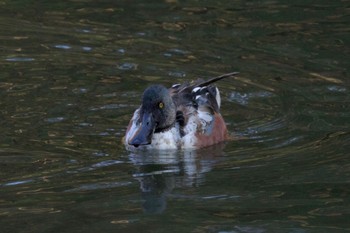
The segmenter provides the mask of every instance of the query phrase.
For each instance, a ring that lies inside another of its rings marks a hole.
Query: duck
[[[142,149],[168,150],[175,149],[198,149],[210,146],[225,141],[229,139],[229,135],[225,121],[220,113],[221,99],[219,90],[214,83],[225,78],[237,76],[238,72],[231,72],[207,80],[199,79],[181,84],[175,84],[168,88],[159,84],[155,84],[148,87],[143,93],[140,107],[135,110],[126,130],[123,140],[127,150],[132,151]]]

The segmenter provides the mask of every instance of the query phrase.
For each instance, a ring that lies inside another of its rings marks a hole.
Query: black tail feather
[[[210,79],[200,83],[195,86],[202,87],[207,86],[211,84],[224,78],[231,77],[236,75],[240,73],[238,72],[232,72],[230,73],[224,74]]]
[[[177,87],[176,86],[173,90],[174,93],[184,93],[189,92],[190,94],[192,90],[196,87],[203,87],[208,86],[213,83],[220,80],[225,78],[234,76],[240,73],[238,72],[230,72],[232,73],[228,73],[215,77],[214,77],[208,80],[199,79],[190,83],[186,83]]]

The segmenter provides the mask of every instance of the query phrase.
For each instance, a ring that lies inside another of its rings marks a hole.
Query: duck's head
[[[144,91],[142,99],[142,104],[140,108],[139,127],[133,137],[129,142],[130,145],[137,147],[141,145],[146,145],[151,144],[153,134],[166,130],[174,125],[176,118],[176,108],[168,89],[161,85],[154,85],[149,87]]]

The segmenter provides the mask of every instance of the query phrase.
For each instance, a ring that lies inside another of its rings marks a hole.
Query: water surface
[[[90,1],[61,2],[35,1],[2,1],[0,11],[1,50],[0,55],[0,224],[1,232],[248,232],[346,232],[350,230],[350,165],[348,156],[350,147],[349,34],[349,1],[337,1],[236,1],[226,2],[206,1]],[[198,151],[176,151],[133,153],[126,151],[121,143],[127,125],[133,111],[140,103],[142,92],[149,84],[158,83],[168,86],[200,77],[207,78],[233,71],[241,72],[237,77],[218,82],[223,98],[222,113],[234,140]]]

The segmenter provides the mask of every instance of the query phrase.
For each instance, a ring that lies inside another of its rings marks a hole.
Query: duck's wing
[[[181,106],[191,106],[197,109],[199,108],[203,110],[205,109],[209,111],[219,112],[221,101],[220,94],[218,89],[213,83],[225,78],[234,76],[238,74],[238,72],[233,72],[214,77],[207,80],[199,79],[194,81],[190,83],[178,84],[173,85],[169,90],[173,98],[176,105],[181,108]]]

